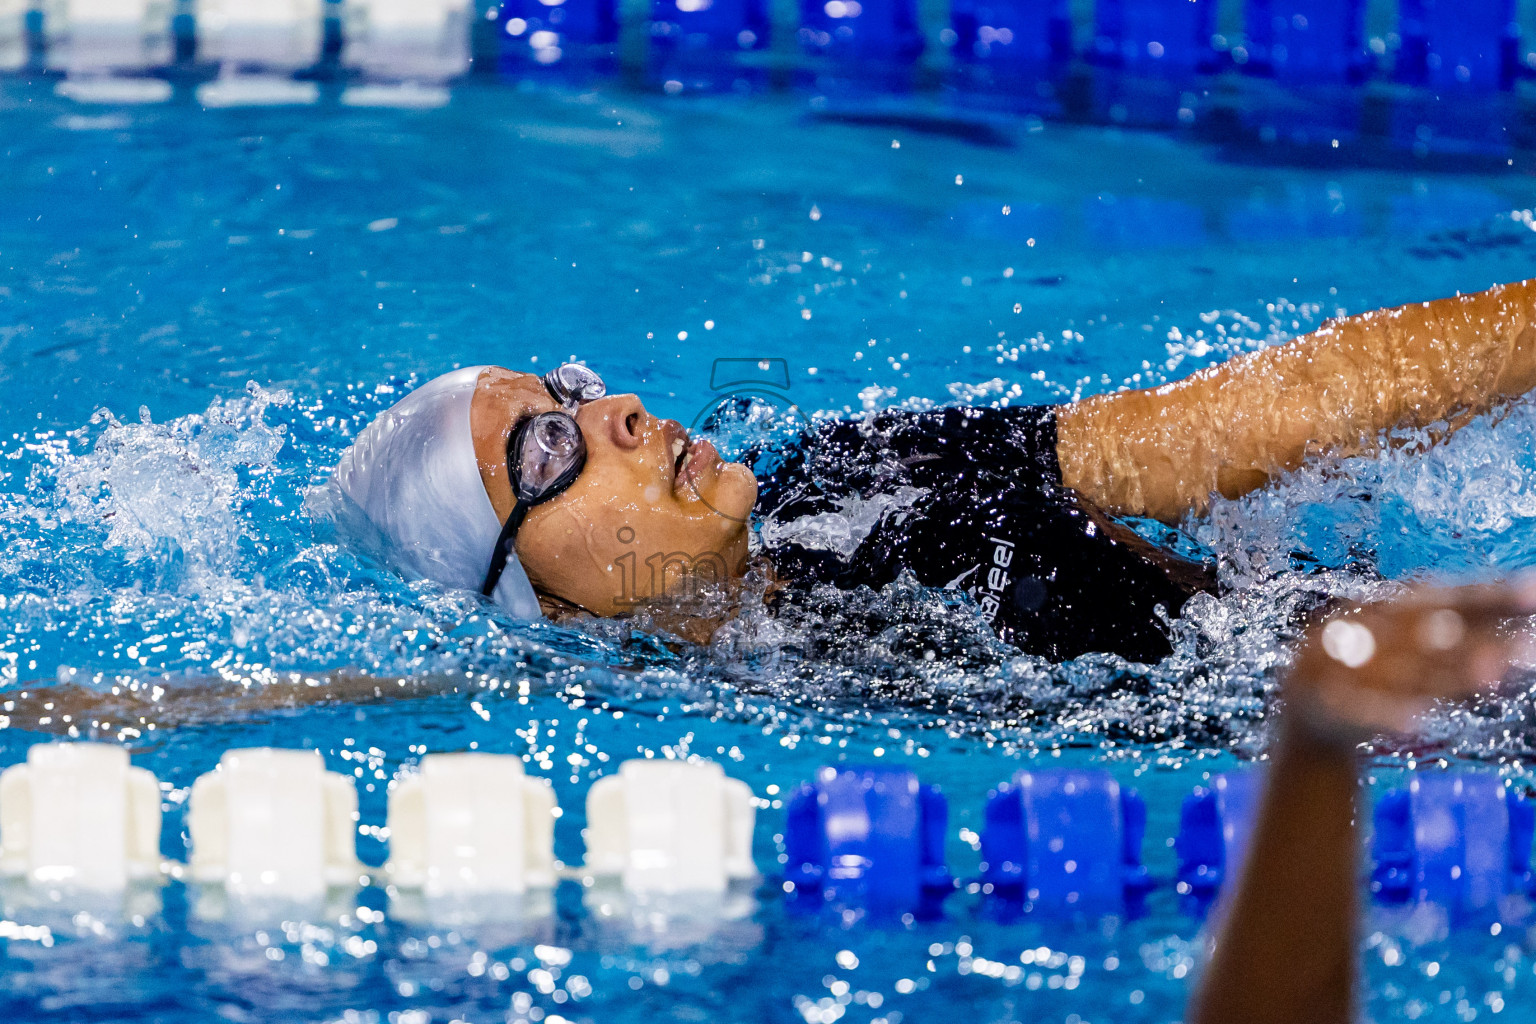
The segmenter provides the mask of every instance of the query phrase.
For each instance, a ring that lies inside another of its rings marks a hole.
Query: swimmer
[[[815,583],[879,587],[908,572],[923,585],[967,592],[997,636],[1024,651],[1059,661],[1097,650],[1153,662],[1170,651],[1165,624],[1195,594],[1216,589],[1212,570],[1143,539],[1121,521],[1144,516],[1171,524],[1206,511],[1213,495],[1235,498],[1320,455],[1369,452],[1394,427],[1458,426],[1494,404],[1536,388],[1536,279],[1460,296],[1331,321],[1311,335],[1233,359],[1166,386],[1101,395],[1066,405],[883,413],[818,425],[759,479],[672,420],[657,419],[631,394],[611,394],[595,371],[570,363],[542,377],[490,366],[460,369],[417,388],[363,431],[311,505],[318,517],[334,519],[346,535],[416,576],[483,593],[516,619],[573,613],[617,616],[693,577],[740,581],[751,562],[764,564],[784,595]]]
[[[1433,700],[1468,697],[1498,681],[1512,661],[1529,657],[1529,638],[1512,626],[1536,613],[1536,589],[1528,579],[1522,584],[1419,590],[1393,601],[1352,608],[1311,627],[1282,683],[1282,705],[1264,793],[1238,884],[1218,914],[1214,951],[1186,1017],[1194,1024],[1344,1024],[1355,1019],[1359,834],[1357,828],[1361,744],[1384,732],[1406,737]]]

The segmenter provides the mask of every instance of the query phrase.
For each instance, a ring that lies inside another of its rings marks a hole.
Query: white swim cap
[[[485,579],[501,527],[481,480],[471,427],[471,404],[483,366],[455,370],[425,383],[376,418],[345,452],[326,487],[310,498],[311,513],[333,521],[342,540],[372,550],[403,571],[453,587],[478,591]],[[503,609],[519,619],[532,620],[542,617],[537,596],[513,551],[491,598]]]

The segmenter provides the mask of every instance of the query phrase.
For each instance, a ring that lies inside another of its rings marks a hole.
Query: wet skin
[[[575,483],[561,495],[532,509],[518,535],[517,553],[543,603],[554,608],[563,602],[605,617],[631,611],[637,602],[692,584],[690,577],[738,579],[746,569],[748,520],[757,495],[757,483],[748,467],[724,461],[709,441],[691,440],[679,422],[653,417],[634,394],[621,394],[582,406],[576,415],[587,449],[587,463]],[[506,443],[519,422],[532,415],[559,408],[537,375],[491,367],[481,375],[471,407],[471,425],[481,476],[499,521],[505,521],[515,503],[506,465]]]

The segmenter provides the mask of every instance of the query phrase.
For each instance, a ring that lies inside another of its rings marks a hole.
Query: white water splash
[[[899,515],[927,495],[927,489],[903,485],[890,493],[878,493],[866,499],[854,494],[832,499],[838,510],[781,522],[770,517],[765,520],[761,529],[762,540],[769,549],[791,542],[808,550],[833,552],[846,562],[878,524],[891,514]]]
[[[203,412],[156,424],[144,408],[137,423],[122,423],[104,409],[93,418],[93,425],[107,424],[88,453],[59,452],[50,466],[57,483],[58,516],[61,523],[106,527],[105,547],[118,550],[130,564],[170,549],[190,564],[209,570],[229,571],[238,560],[238,545],[249,524],[240,517],[237,503],[243,487],[241,475],[270,468],[283,444],[286,427],[268,425],[263,418],[268,407],[289,402],[286,391],[269,392],[251,383],[246,397],[215,401]]]
[[[1478,577],[1508,573],[1536,563],[1536,407],[1525,399],[1477,419],[1441,442],[1437,430],[1397,432],[1380,451],[1351,459],[1319,459],[1262,491],[1233,501],[1216,500],[1207,517],[1186,527],[1192,535],[1220,557],[1225,589],[1245,589],[1299,568],[1357,566],[1393,579]]]

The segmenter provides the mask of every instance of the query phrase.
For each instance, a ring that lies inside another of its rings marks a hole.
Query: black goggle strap
[[[514,506],[499,534],[488,571],[482,586],[482,595],[486,597],[492,596],[506,567],[508,561],[515,548],[516,536],[531,506],[519,500]]]

